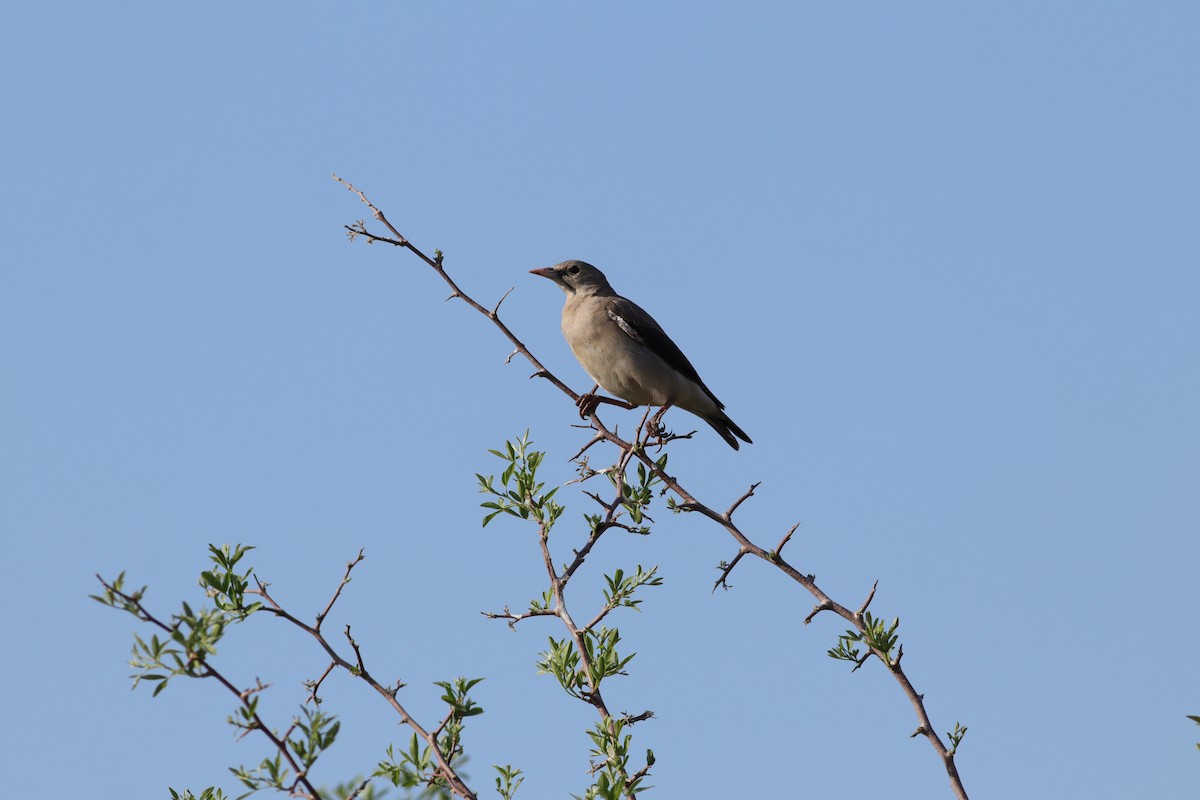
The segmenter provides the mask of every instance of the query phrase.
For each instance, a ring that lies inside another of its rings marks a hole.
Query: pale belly
[[[591,377],[607,392],[636,405],[662,406],[667,404],[707,411],[712,402],[695,384],[684,378],[652,352],[630,339],[629,346],[607,347],[603,358],[595,350],[586,347],[572,348],[581,364]]]

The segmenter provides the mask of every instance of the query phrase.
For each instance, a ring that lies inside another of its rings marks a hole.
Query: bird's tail
[[[738,438],[747,443],[753,443],[749,436],[726,415],[722,412],[702,417],[735,451],[740,448]]]

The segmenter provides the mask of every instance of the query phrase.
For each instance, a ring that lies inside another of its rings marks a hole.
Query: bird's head
[[[568,260],[550,267],[530,270],[531,274],[542,276],[555,282],[568,296],[577,294],[588,295],[609,295],[614,293],[602,272],[590,264],[577,260]]]

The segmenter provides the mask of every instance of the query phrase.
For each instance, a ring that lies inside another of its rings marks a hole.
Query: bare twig
[[[490,316],[494,318],[497,317],[499,309],[501,305],[511,292],[515,290],[515,285],[508,290],[504,294],[497,302],[492,311]]]
[[[834,609],[830,603],[822,602],[816,605],[811,612],[807,615],[803,621],[803,624],[807,625],[820,613],[824,611],[830,611]]]
[[[311,684],[310,691],[309,700],[318,706],[322,702],[317,693],[322,683],[325,679],[338,665],[336,661],[332,661],[321,676]]]
[[[715,583],[712,591],[715,592],[717,588],[723,588],[727,589],[731,588],[727,581],[729,575],[740,560],[750,551],[742,547],[731,561],[722,563],[719,568],[723,571]]]
[[[727,520],[731,520],[734,513],[741,504],[754,495],[756,489],[762,482],[756,482],[750,486],[748,490],[733,503],[723,516]]]
[[[342,590],[350,581],[350,574],[354,567],[364,559],[364,550],[361,548],[356,558],[347,563],[346,570],[343,579],[339,584],[333,596],[323,611],[316,616],[316,623],[313,629],[319,633],[321,625],[332,609],[334,605],[340,596]]]
[[[773,552],[777,556],[781,553],[784,547],[798,528],[801,523],[797,522],[791,528],[784,536],[776,547]]]
[[[857,618],[861,618],[874,598],[878,585],[878,580],[876,580],[873,585],[866,599],[858,610],[855,615]]]
[[[506,606],[505,611],[500,613],[490,612],[481,612],[482,615],[489,619],[495,619],[506,620],[510,629],[515,630],[516,624],[522,620],[534,617],[547,616],[557,616],[556,611],[549,609],[532,609],[528,612],[517,614],[512,614]]]
[[[344,800],[356,800],[365,790],[370,783],[371,778],[368,778],[363,780],[357,788],[349,795]]]
[[[413,245],[396,229],[379,209],[366,198],[365,194],[336,175],[332,175],[335,180],[357,195],[372,211],[375,217],[393,234],[394,238],[379,237],[367,231],[361,224],[357,227],[345,226],[354,234],[363,236],[369,240],[386,242],[409,250],[435,270],[438,274],[452,289],[451,297],[461,299],[472,308],[485,316],[494,323],[509,340],[536,369],[535,376],[545,378],[575,401],[580,398],[568,386],[557,378],[538,361],[526,347],[500,319],[497,312],[486,308],[462,292],[442,267],[441,254],[435,251],[435,258],[431,258]]]
[[[573,462],[579,459],[589,448],[598,443],[605,440],[603,436],[598,433],[575,454],[568,460]]]

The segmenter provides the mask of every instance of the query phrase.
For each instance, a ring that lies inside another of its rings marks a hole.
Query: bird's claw
[[[579,409],[579,414],[582,419],[586,419],[592,415],[599,404],[600,400],[594,393],[589,392],[580,396],[577,402]]]
[[[665,404],[651,417],[647,420],[644,428],[645,432],[645,440],[647,444],[653,442],[660,447],[674,437],[662,422],[662,418],[670,406]]]

